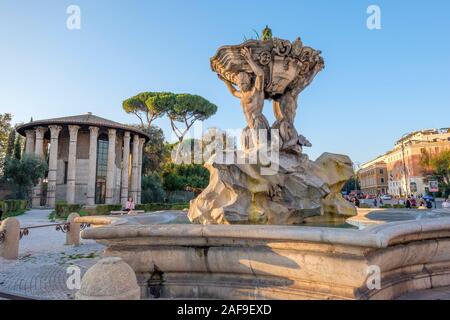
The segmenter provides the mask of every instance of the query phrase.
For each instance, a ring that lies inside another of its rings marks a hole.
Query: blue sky
[[[124,99],[141,91],[169,91],[199,94],[219,106],[217,114],[205,122],[205,127],[240,128],[246,125],[238,100],[230,95],[223,84],[210,69],[209,59],[220,45],[241,43],[244,38],[253,36],[253,29],[260,30],[268,23],[276,37],[293,40],[299,35],[305,44],[322,50],[327,67],[300,96],[296,124],[298,130],[312,142],[313,147],[305,150],[313,160],[324,151],[349,154],[355,162],[364,162],[390,149],[396,139],[406,132],[426,128],[450,127],[450,2],[446,0],[414,1],[353,0],[347,1],[260,1],[108,1],[102,0],[38,1],[0,0],[0,112],[13,112],[15,122],[70,115],[89,112],[124,123],[137,122],[134,117],[123,112],[121,104]],[[371,4],[379,5],[382,13],[382,30],[366,29],[366,9]],[[81,7],[81,30],[69,31],[66,27],[66,9],[71,3]],[[166,121],[158,120],[157,124],[163,128],[168,139],[172,136]],[[268,102],[264,112],[273,121],[271,106]]]

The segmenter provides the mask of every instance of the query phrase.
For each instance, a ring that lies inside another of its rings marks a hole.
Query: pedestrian
[[[2,221],[3,211],[1,207],[0,210],[0,221]]]
[[[379,202],[380,206],[383,206],[384,204],[383,200],[380,196],[380,198]]]
[[[449,199],[446,199],[442,204],[442,208],[446,208],[446,209],[450,208],[450,203]]]
[[[360,206],[360,202],[358,198],[356,196],[354,203],[356,207],[359,207]]]
[[[417,204],[416,201],[416,199],[415,198],[411,198],[411,207],[415,208]]]
[[[373,205],[374,203],[374,207],[377,207],[377,198],[374,198]]]
[[[407,198],[406,201],[405,205],[407,209],[411,209],[411,202],[409,198]]]

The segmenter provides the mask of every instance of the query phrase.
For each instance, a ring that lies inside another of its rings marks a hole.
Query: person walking
[[[442,204],[442,208],[448,209],[449,207],[450,209],[450,203],[449,199],[446,199]]]
[[[377,207],[378,202],[377,204],[377,198],[374,198],[373,204],[375,208],[376,207]]]

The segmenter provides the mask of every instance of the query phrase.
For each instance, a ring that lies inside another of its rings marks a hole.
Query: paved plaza
[[[73,299],[76,289],[69,290],[66,283],[70,275],[67,268],[74,266],[79,267],[82,276],[86,270],[100,259],[104,247],[92,240],[81,239],[81,245],[77,247],[64,245],[66,235],[60,231],[56,231],[54,227],[44,227],[46,228],[29,229],[29,235],[23,237],[20,241],[19,260],[7,260],[0,257],[0,299],[16,296],[34,299]],[[54,223],[47,218],[52,210],[30,210],[25,214],[17,217],[22,227],[26,227],[50,224]],[[150,223],[182,223],[186,221],[186,215],[181,212],[168,212],[160,211],[151,215]]]

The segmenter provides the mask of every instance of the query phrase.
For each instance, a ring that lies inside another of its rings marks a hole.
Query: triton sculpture
[[[270,38],[266,40],[250,40],[238,45],[220,47],[211,61],[211,68],[226,85],[232,95],[240,99],[247,125],[242,134],[242,152],[235,151],[235,163],[222,163],[215,161],[217,154],[210,159],[205,165],[211,173],[210,184],[197,198],[191,201],[188,218],[194,223],[213,224],[245,223],[264,224],[298,224],[303,222],[305,218],[326,213],[350,215],[356,215],[356,209],[341,197],[340,190],[353,173],[351,160],[346,156],[326,153],[313,162],[302,152],[304,147],[311,146],[310,142],[296,131],[294,124],[299,94],[309,85],[320,71],[324,69],[324,62],[320,51],[303,45],[299,37],[293,42],[276,38]],[[271,99],[276,120],[271,127],[263,113],[265,99]],[[257,162],[246,161],[255,151],[257,155]]]

